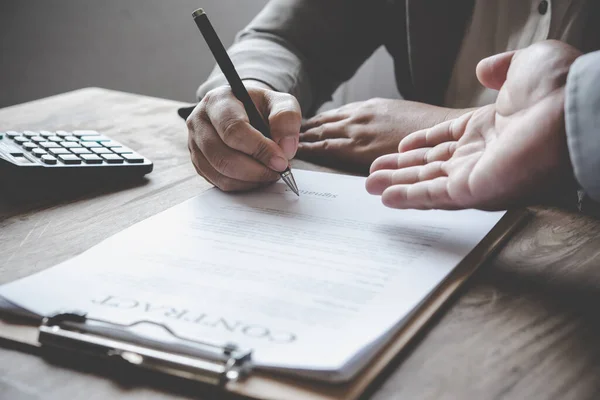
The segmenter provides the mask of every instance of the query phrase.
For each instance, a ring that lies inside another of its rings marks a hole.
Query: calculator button
[[[40,131],[39,134],[40,136],[47,137],[55,136],[55,134],[54,132],[46,131]]]
[[[40,136],[38,132],[28,131],[24,131],[23,134],[23,136],[31,138],[30,137]]]
[[[97,136],[84,136],[80,138],[81,141],[90,142],[90,141],[99,142],[108,142],[111,140],[110,139],[104,136],[99,135]]]
[[[124,162],[123,160],[124,159],[119,156],[115,154],[101,154],[102,157],[107,163],[112,164],[120,164]]]
[[[43,155],[42,154],[41,159],[45,164],[53,165],[57,164],[57,160],[54,156],[48,155]]]
[[[39,145],[44,148],[46,149],[53,148],[57,148],[61,147],[60,144],[59,144],[55,142],[51,142],[47,141],[45,142],[41,142]]]
[[[11,139],[13,139],[22,135],[18,132],[14,131],[8,131],[6,132],[5,132],[7,137]]]
[[[115,153],[120,154],[124,154],[133,153],[133,151],[127,148],[123,147],[118,147],[114,148],[111,148],[111,150]]]
[[[80,148],[81,146],[79,143],[73,142],[64,141],[60,143],[61,146],[67,148],[76,148],[74,147]]]
[[[75,142],[80,140],[77,137],[73,136],[67,136],[63,138],[63,140],[68,141],[73,141]]]
[[[37,146],[37,145],[31,142],[27,142],[22,144],[22,147],[27,150],[30,151],[38,147]]]
[[[77,130],[72,132],[73,136],[79,137],[88,136],[96,136],[100,134],[96,131],[88,130]]]
[[[49,149],[49,152],[54,155],[70,154],[72,153],[68,150],[64,148],[53,148]]]
[[[77,156],[72,154],[62,154],[58,156],[59,159],[62,163],[71,165],[75,164],[79,164],[81,163],[81,159]]]
[[[62,131],[57,131],[55,132],[56,136],[65,137],[71,136],[73,134],[70,132],[64,131],[60,130]]]
[[[71,148],[69,149],[72,153],[77,154],[91,154],[91,152],[89,149],[83,148]]]
[[[37,157],[39,158],[40,157],[47,154],[48,153],[44,150],[39,148],[36,148],[32,150],[32,154]]]
[[[88,148],[91,148],[102,147],[102,145],[96,142],[80,142],[81,146]]]
[[[87,164],[102,164],[102,159],[100,156],[93,154],[84,154],[80,156],[83,161]]]
[[[105,147],[110,148],[118,147],[122,147],[123,146],[119,143],[112,140],[108,140],[110,141],[100,143]]]
[[[122,154],[121,156],[129,163],[142,163],[144,162],[144,158],[137,154]]]
[[[13,139],[16,143],[21,144],[28,142],[29,140],[28,138],[21,136],[17,137],[16,137]]]
[[[93,148],[91,149],[94,153],[99,154],[112,154],[112,153],[109,149],[101,147],[97,148]]]
[[[22,153],[11,153],[11,156],[14,158],[18,165],[19,164],[32,164],[33,162]]]
[[[36,136],[29,139],[31,140],[31,141],[36,143],[40,143],[46,141],[46,138],[44,138],[40,136]]]

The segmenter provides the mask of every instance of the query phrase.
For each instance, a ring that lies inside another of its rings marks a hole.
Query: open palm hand
[[[496,103],[439,125],[410,134],[399,144],[399,153],[381,157],[372,164],[371,175],[367,181],[367,191],[381,196],[385,205],[396,208],[439,209],[477,208],[482,209],[503,209],[518,205],[538,202],[540,198],[565,189],[574,183],[565,136],[564,109],[564,88],[569,68],[579,54],[574,48],[559,42],[550,41],[537,44],[521,51],[503,54],[484,60],[478,68],[479,79],[485,86],[501,90]]]

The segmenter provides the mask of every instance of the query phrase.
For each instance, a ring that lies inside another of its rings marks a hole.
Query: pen
[[[271,139],[271,136],[269,127],[260,114],[247,91],[222,43],[203,9],[198,9],[192,13],[194,20],[210,49],[216,61],[227,80],[235,97],[243,103],[246,112],[249,118],[250,124],[267,138]],[[282,179],[295,194],[299,196],[299,191],[293,175],[289,166],[286,170],[280,173]]]

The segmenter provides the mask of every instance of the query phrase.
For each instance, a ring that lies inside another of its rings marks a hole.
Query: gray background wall
[[[267,1],[262,0],[0,0],[0,107],[11,105],[87,86],[95,86],[184,101],[192,103],[197,85],[207,77],[213,67],[214,63],[191,18],[191,11],[200,6],[205,8],[226,45],[231,43],[236,32],[248,23]],[[346,102],[374,97],[397,97],[390,58],[381,48],[372,60],[366,63],[349,85],[339,90],[331,107]]]

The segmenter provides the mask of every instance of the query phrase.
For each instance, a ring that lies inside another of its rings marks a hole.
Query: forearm
[[[275,90],[292,94],[298,99],[306,116],[310,114],[326,101],[340,84],[351,77],[359,67],[383,41],[383,29],[380,22],[383,6],[378,2],[374,3],[364,0],[272,0],[245,30],[238,35],[234,44],[228,51],[242,79],[250,79],[262,82]],[[202,98],[209,90],[227,83],[217,67],[207,81],[198,90],[198,97]]]
[[[301,60],[292,52],[272,40],[261,38],[245,38],[238,41],[227,51],[241,78],[247,85],[252,84],[265,88],[294,95],[299,101],[303,109],[309,108],[314,101],[314,95],[311,83]],[[227,85],[227,81],[217,65],[207,80],[199,87],[196,98],[201,99],[211,90],[223,85]]]
[[[576,178],[586,196],[588,206],[593,205],[588,201],[600,202],[600,51],[580,57],[571,67],[567,81],[565,114],[567,138],[570,156]]]

